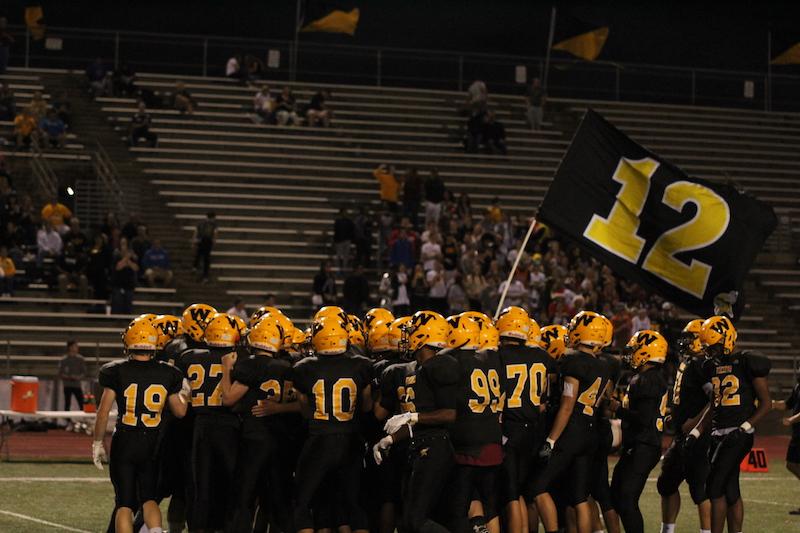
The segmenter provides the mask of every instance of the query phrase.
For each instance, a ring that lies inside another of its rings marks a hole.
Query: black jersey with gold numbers
[[[703,369],[706,380],[706,392],[713,393],[714,409],[712,420],[712,432],[725,429],[738,427],[750,417],[755,410],[755,404],[757,399],[753,383],[754,378],[765,377],[770,373],[771,363],[769,359],[757,353],[746,351],[741,351],[719,359],[709,359],[704,362]]]
[[[667,414],[668,399],[667,384],[660,368],[652,367],[632,376],[623,398],[622,407],[617,413],[622,421],[622,433],[625,447],[629,447],[636,443],[643,443],[655,446],[660,446],[661,438],[664,428],[664,420]]]
[[[500,415],[502,411],[502,393],[498,359],[494,353],[492,358],[487,354],[480,355],[472,350],[455,350],[449,353],[458,362],[460,372],[457,388],[457,415],[456,420],[449,429],[455,453],[478,456],[485,445],[494,444],[501,445],[502,433],[500,422]]]
[[[203,349],[205,346],[185,334],[177,337],[169,341],[156,355],[156,359],[170,364],[175,365],[180,358],[182,354],[191,349]]]
[[[444,409],[456,409],[457,403],[458,382],[460,374],[460,367],[455,358],[448,354],[437,354],[421,364],[417,363],[413,371],[405,377],[406,406],[412,412],[424,413]],[[448,425],[419,425],[414,426],[414,437],[443,435],[448,433]]]
[[[309,422],[309,433],[312,435],[350,433],[358,432],[360,428],[359,423],[362,393],[372,383],[372,362],[364,356],[347,354],[311,357],[301,360],[294,368],[294,386],[296,390],[307,397],[311,411]]]
[[[677,371],[672,391],[671,408],[672,425],[679,434],[683,425],[687,420],[697,417],[708,402],[708,396],[702,388],[706,381],[702,371],[703,359],[695,357],[691,357],[681,362]]]
[[[182,379],[180,372],[168,364],[154,360],[142,361],[131,359],[110,362],[101,367],[98,379],[100,386],[115,391],[118,414],[117,428],[156,430],[160,427],[162,420],[162,412],[166,405],[168,396],[181,391]]]
[[[505,345],[500,347],[498,354],[500,362],[500,372],[502,391],[505,397],[503,416],[504,421],[524,423],[534,423],[538,421],[541,413],[541,406],[547,399],[549,376],[556,373],[556,363],[545,351],[539,348],[532,348],[524,346]]]
[[[591,355],[582,352],[569,350],[562,358],[560,362],[560,370],[562,378],[571,377],[578,381],[578,391],[572,391],[576,398],[576,402],[571,417],[570,422],[586,424],[592,423],[598,415],[600,410],[598,408],[604,391],[609,382],[609,376],[610,370],[605,362]]]
[[[199,415],[210,415],[227,416],[231,415],[231,409],[222,405],[222,392],[221,381],[223,373],[222,357],[233,350],[226,348],[194,348],[183,352],[176,363],[176,367],[181,370],[189,382],[191,389],[191,404],[193,412]]]
[[[382,407],[388,411],[391,415],[414,411],[414,403],[408,400],[406,392],[406,377],[415,373],[416,362],[406,362],[404,363],[397,363],[387,366],[383,371],[379,381],[380,385],[380,402]]]
[[[292,368],[290,362],[265,355],[239,355],[231,373],[231,381],[247,386],[248,390],[234,407],[234,412],[240,413],[246,420],[253,417],[251,410],[258,402],[267,400],[278,402],[284,402],[288,400],[289,392],[292,386]],[[261,419],[266,423],[274,421],[275,417],[268,416]]]

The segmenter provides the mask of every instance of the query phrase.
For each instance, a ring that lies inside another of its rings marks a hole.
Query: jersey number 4
[[[583,414],[590,416],[594,416],[594,411],[598,404],[601,398],[600,394],[600,386],[602,383],[602,379],[598,377],[584,392],[579,395],[577,402],[583,405]]]
[[[167,397],[167,389],[162,385],[153,384],[144,389],[143,400],[144,410],[149,412],[142,412],[138,418],[137,413],[138,384],[130,384],[124,391],[125,405],[125,412],[120,421],[127,426],[137,426],[137,419],[140,419],[142,423],[145,427],[156,427],[160,424],[161,418],[161,413]]]

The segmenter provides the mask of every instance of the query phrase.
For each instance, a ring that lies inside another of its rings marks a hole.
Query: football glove
[[[191,386],[187,378],[183,378],[182,385],[181,389],[179,393],[184,399],[188,404],[191,399]]]
[[[394,441],[391,435],[388,435],[384,437],[373,446],[373,457],[377,465],[380,465],[384,459],[385,456]]]
[[[549,460],[553,452],[554,441],[548,438],[542,446],[539,452],[539,457],[545,460]]]
[[[694,428],[687,434],[683,442],[683,448],[686,450],[690,450],[694,445],[697,441],[701,434],[697,428]]]
[[[92,452],[93,462],[96,467],[100,470],[105,470],[102,463],[108,461],[106,451],[104,445],[102,441],[93,441],[92,446]]]
[[[387,434],[392,435],[398,431],[402,427],[406,425],[412,426],[416,424],[418,420],[418,413],[404,413],[402,414],[394,415],[387,421],[384,427],[384,430]]]

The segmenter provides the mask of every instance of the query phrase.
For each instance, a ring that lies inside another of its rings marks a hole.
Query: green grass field
[[[0,532],[7,533],[22,531],[33,533],[65,531],[86,532],[100,532],[105,530],[113,503],[113,489],[107,478],[107,470],[102,473],[89,464],[0,463]],[[746,516],[744,530],[753,533],[784,533],[800,531],[800,516],[789,516],[787,511],[800,506],[800,483],[785,470],[781,461],[772,461],[770,472],[765,474],[742,474]],[[649,482],[641,501],[646,523],[646,532],[657,532],[660,524],[659,501],[654,480]],[[696,515],[687,491],[683,490],[684,509],[679,518],[678,532],[693,533],[698,530]]]

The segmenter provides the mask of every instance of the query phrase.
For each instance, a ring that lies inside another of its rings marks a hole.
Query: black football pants
[[[410,533],[448,533],[445,527],[431,519],[432,514],[440,499],[454,462],[453,449],[449,439],[446,435],[414,438],[409,447],[409,454],[403,481],[403,524]]]
[[[499,472],[500,503],[504,505],[518,500],[520,496],[524,496],[528,501],[532,501],[534,474],[540,472],[541,463],[538,457],[538,452],[545,439],[544,428],[535,423],[509,422],[503,423],[503,431],[506,438],[503,462]]]
[[[633,447],[622,450],[620,459],[615,467],[611,484],[611,491],[613,506],[620,518],[626,533],[644,533],[644,522],[639,506],[639,499],[644,489],[649,475],[660,459],[660,447],[637,442]]]
[[[706,433],[685,449],[685,435],[677,435],[670,447],[665,454],[657,484],[658,492],[663,498],[678,492],[680,485],[684,480],[687,482],[692,500],[697,505],[708,499],[706,488],[706,481],[708,477],[710,466],[708,454],[710,442],[708,435]]]
[[[706,487],[709,499],[716,499],[725,496],[728,505],[733,505],[740,497],[739,474],[741,461],[746,457],[753,445],[754,435],[745,433],[738,429],[722,437],[712,437],[711,454],[711,465]]]
[[[111,480],[115,490],[116,500],[116,506],[130,508],[134,513],[139,507],[142,502],[157,499],[158,465],[157,455],[159,438],[159,430],[123,430],[117,429],[112,438],[109,467]]]
[[[194,516],[193,527],[200,530],[207,529],[222,530],[231,516],[233,500],[230,494],[234,483],[233,477],[236,464],[239,438],[239,419],[233,415],[213,415],[199,414],[195,417],[192,448],[192,456],[194,487],[194,501],[192,507]]]
[[[237,483],[233,517],[229,532],[250,532],[253,526],[256,508],[256,503],[267,491],[261,491],[265,486],[269,486],[269,475],[268,462],[274,457],[275,443],[261,419],[246,419],[243,423],[237,465],[235,471],[235,478]],[[268,487],[273,491],[285,490],[285,487]],[[261,505],[269,505],[265,500]]]
[[[448,501],[450,531],[454,533],[471,533],[472,529],[468,516],[470,504],[473,499],[479,499],[483,505],[484,516],[487,521],[497,516],[497,473],[500,467],[490,466],[478,466],[457,464],[452,468],[451,482],[446,492]]]

